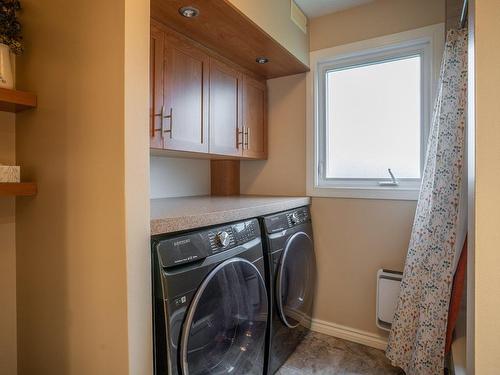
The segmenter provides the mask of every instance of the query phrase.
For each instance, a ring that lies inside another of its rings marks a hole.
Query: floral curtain
[[[461,198],[462,175],[465,160],[464,149],[467,89],[467,30],[450,30],[447,35],[447,40],[441,69],[439,87],[428,144],[423,179],[409,246],[400,293],[386,353],[393,365],[401,367],[408,375],[442,375],[444,370],[444,352],[449,303],[456,259],[461,245],[456,244]]]

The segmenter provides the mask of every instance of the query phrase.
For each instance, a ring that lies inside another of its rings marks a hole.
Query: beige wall
[[[210,160],[167,157],[163,156],[151,156],[150,161],[150,197],[153,199],[171,197],[189,196],[210,195]]]
[[[457,28],[459,24],[459,20],[461,19],[461,15],[463,7],[463,0],[446,0],[446,7],[445,5],[446,13],[446,30],[453,28]]]
[[[39,182],[39,193],[35,198],[19,200],[16,209],[18,326],[19,374],[128,374],[127,258],[128,246],[125,229],[132,224],[126,220],[125,191],[126,154],[125,143],[125,73],[125,0],[72,2],[23,0],[23,19],[26,53],[19,65],[17,74],[19,86],[38,92],[39,105],[36,110],[17,115],[17,160],[24,167],[23,178]],[[139,52],[147,46],[136,45]],[[142,112],[141,102],[137,111]]]
[[[267,161],[242,161],[240,170],[241,178],[241,193],[247,194],[298,195],[305,195],[305,174],[306,170],[305,163],[305,93],[306,87],[305,74],[269,80],[267,83],[268,87],[268,106],[269,110],[268,125],[268,149],[269,157]]]
[[[498,342],[500,335],[500,326],[497,321],[500,314],[500,233],[499,229],[500,217],[500,197],[498,187],[500,183],[500,113],[498,103],[498,89],[500,85],[500,52],[498,48],[498,35],[500,23],[500,8],[497,0],[483,0],[472,2],[475,9],[475,56],[476,136],[475,151],[476,165],[476,175],[475,246],[475,363],[477,375],[488,375],[498,373],[498,365],[500,361],[500,350]]]
[[[126,284],[117,287],[127,291],[128,323],[128,373],[132,375],[145,375],[153,373],[152,341],[151,267],[150,252],[149,157],[149,70],[150,8],[149,1],[139,0],[125,0],[125,62],[124,80],[125,108],[125,139],[125,225],[126,235],[126,265],[127,277]],[[118,363],[113,364],[119,368]]]
[[[16,259],[15,236],[15,198],[9,197],[0,197],[0,299],[1,303],[0,314],[0,374],[13,375],[17,374],[17,340],[16,317]],[[15,164],[15,115],[0,112],[0,163],[12,165]]]
[[[384,335],[375,325],[376,271],[382,267],[402,270],[409,240],[416,202],[408,201],[322,198],[313,198],[312,207],[314,232],[318,262],[318,287],[314,318],[377,334]],[[241,162],[241,189],[243,194],[305,195],[305,112],[306,100],[305,75],[268,80],[269,94],[269,160],[265,162]],[[444,22],[444,0],[380,0],[372,3],[328,16],[312,19],[310,23],[310,49],[315,50]]]
[[[371,3],[329,15],[312,19],[310,23],[310,51],[349,43],[417,28],[443,22],[445,18],[445,0],[376,0]]]
[[[315,246],[318,268],[318,283],[316,305],[314,318],[373,333],[380,333],[375,325],[376,275],[378,269],[383,268],[402,271],[410,236],[415,207],[415,202],[407,201],[313,198],[312,212]]]
[[[309,49],[309,44],[308,35],[303,32],[290,18],[291,9],[290,8],[290,0],[229,0],[232,4],[281,44],[305,64],[308,65],[309,59],[308,53]]]

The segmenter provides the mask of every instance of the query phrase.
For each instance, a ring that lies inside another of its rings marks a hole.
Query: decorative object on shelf
[[[0,87],[10,89],[14,88],[14,82],[12,70],[10,53],[21,54],[23,50],[23,45],[21,33],[21,25],[17,19],[17,13],[21,8],[20,2],[17,0],[0,0]]]
[[[9,47],[6,44],[0,43],[0,87],[11,89],[14,87],[14,82],[11,64]]]
[[[20,167],[18,166],[9,166],[0,164],[0,183],[19,183],[20,181]]]

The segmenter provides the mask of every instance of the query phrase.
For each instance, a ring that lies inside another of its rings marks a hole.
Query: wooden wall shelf
[[[37,97],[34,93],[10,89],[0,88],[0,111],[16,113],[25,110],[35,108],[37,105]]]
[[[156,0],[151,0],[151,17],[157,21],[194,40],[236,64],[247,69],[260,77],[268,79],[302,73],[309,71],[309,67],[304,64],[227,0],[182,0],[178,1]],[[178,9],[184,6],[193,6],[201,11],[198,17],[190,19],[181,16]],[[269,63],[260,65],[256,62],[256,58],[262,56],[269,58]]]
[[[37,184],[33,182],[26,182],[22,183],[0,183],[0,196],[31,196],[36,195],[37,191]]]

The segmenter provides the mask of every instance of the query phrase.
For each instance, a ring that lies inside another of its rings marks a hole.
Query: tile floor
[[[404,372],[391,366],[383,351],[361,345],[314,332],[310,332],[292,355],[275,375],[324,375],[331,374],[354,375],[404,375]]]

